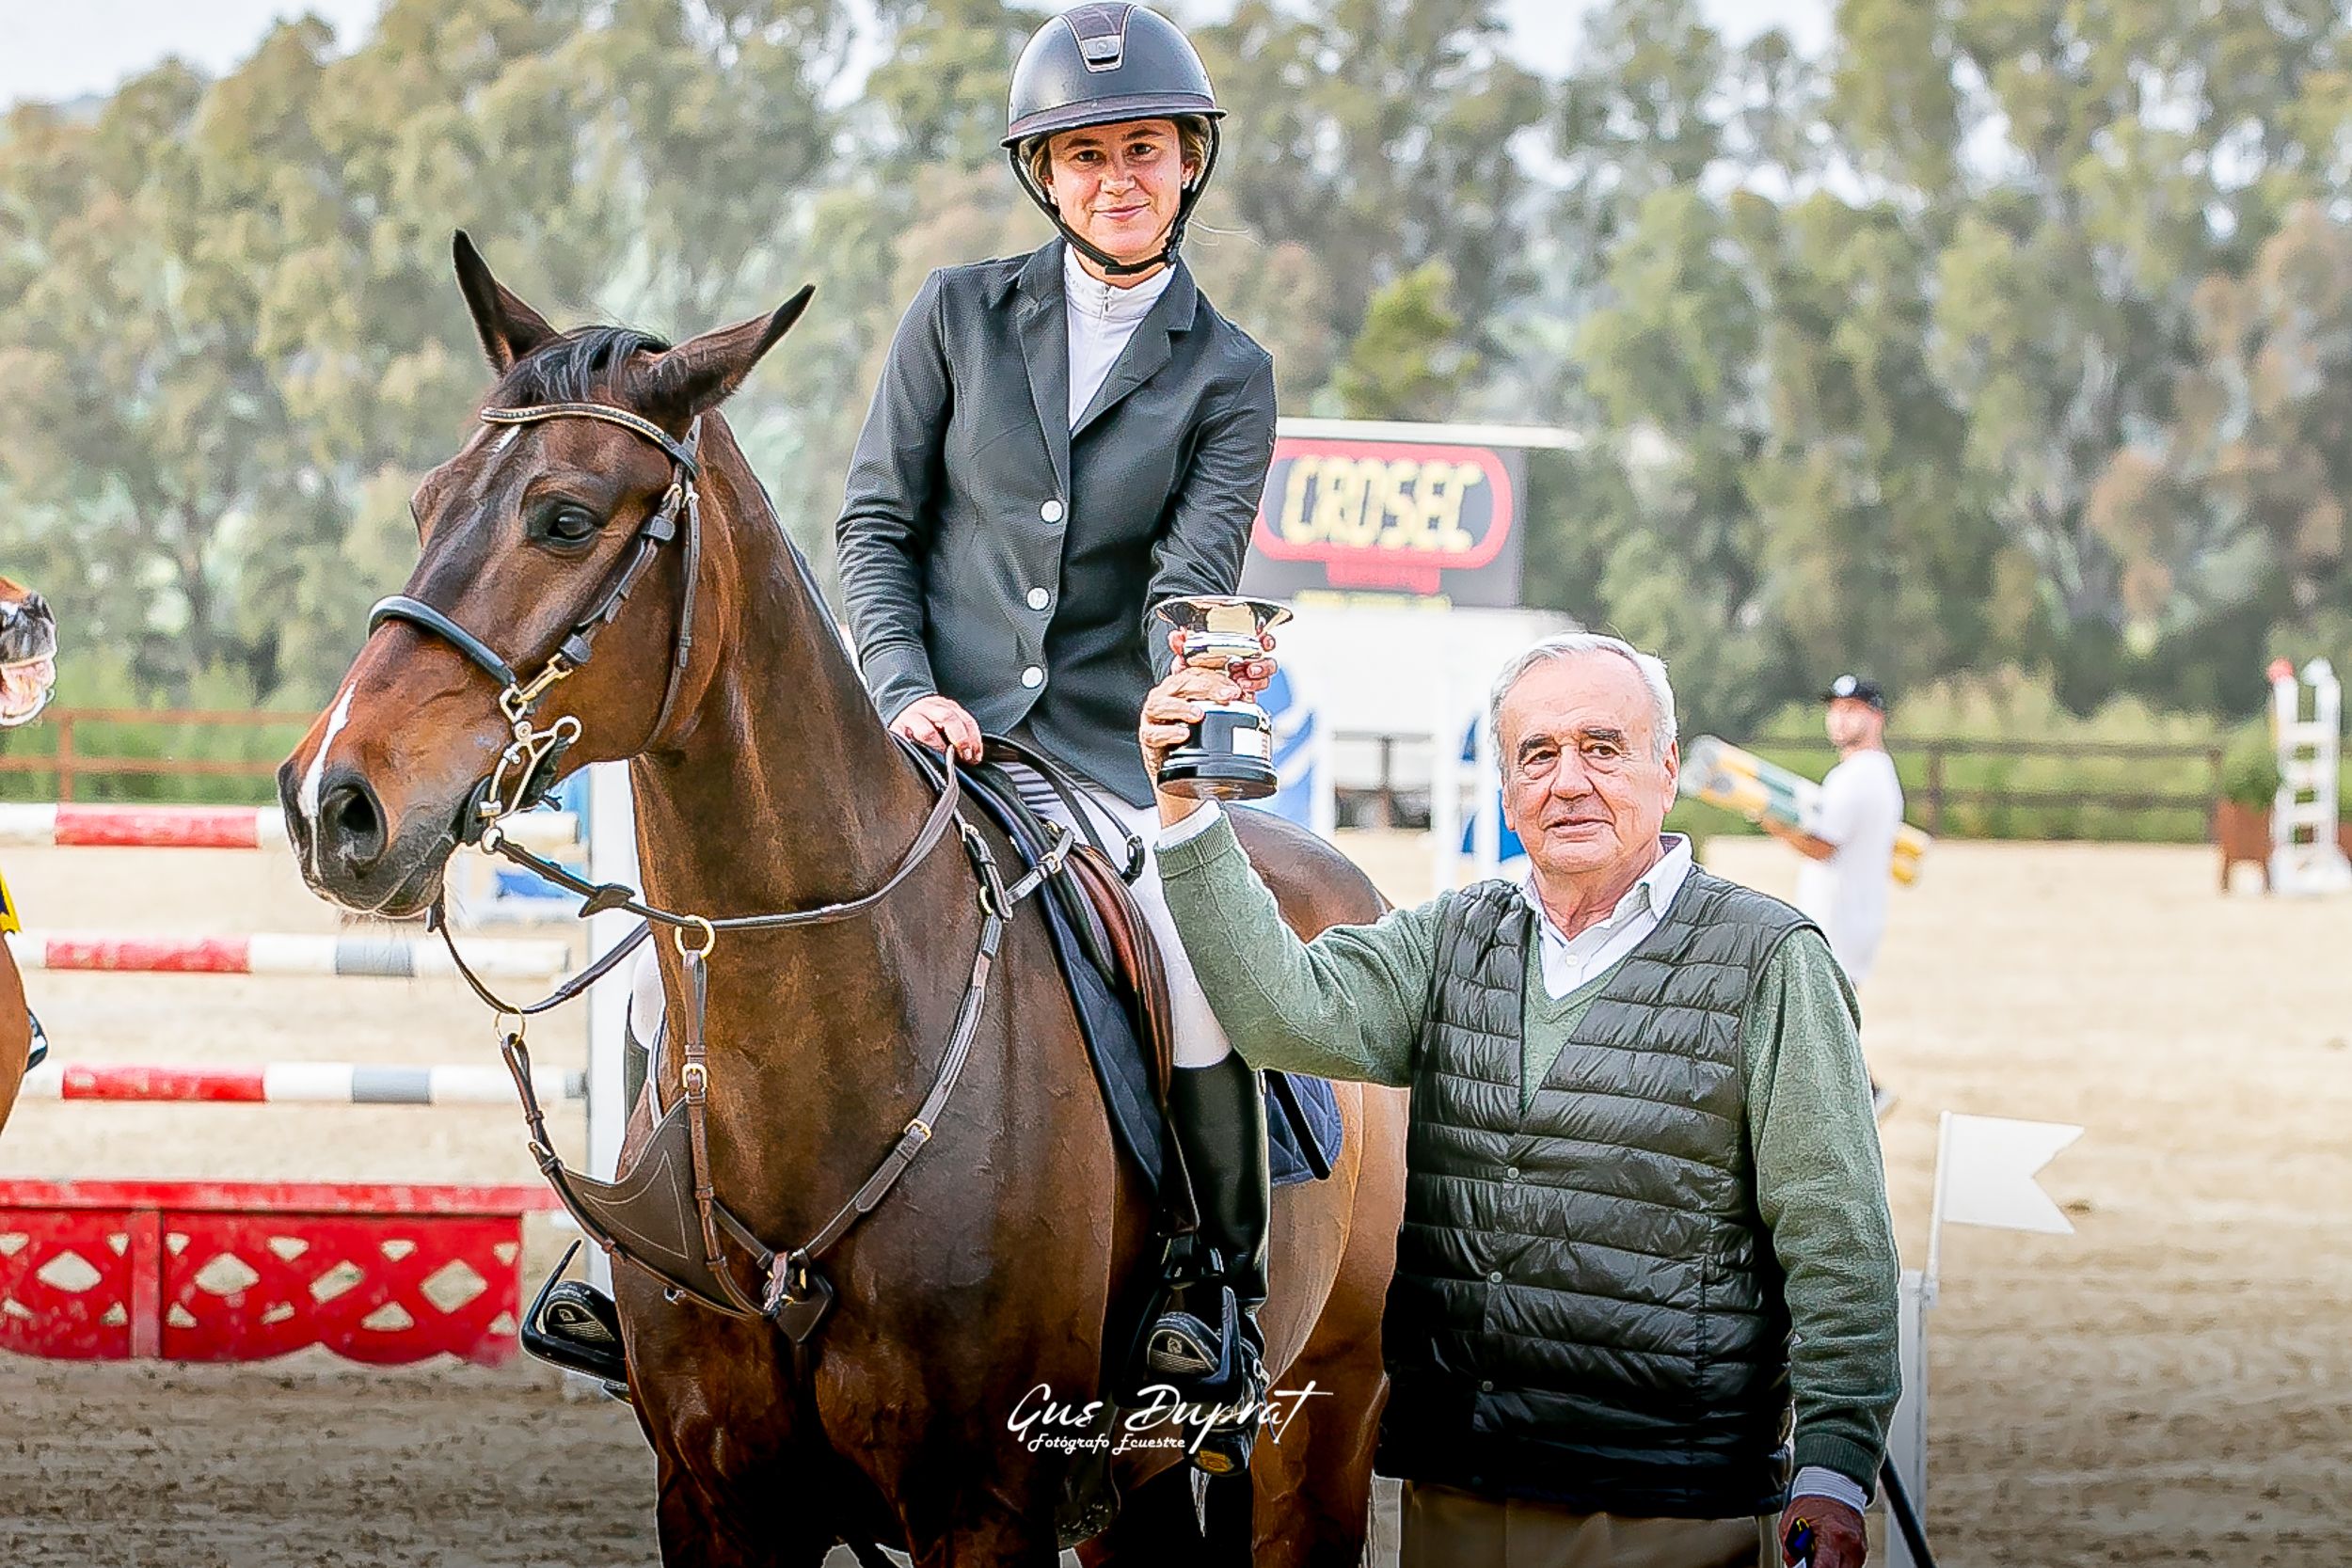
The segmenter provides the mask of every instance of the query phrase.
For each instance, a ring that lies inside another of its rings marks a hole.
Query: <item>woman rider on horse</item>
[[[1173,657],[1168,628],[1151,610],[1169,596],[1233,593],[1272,454],[1276,403],[1270,356],[1202,297],[1177,250],[1216,162],[1221,113],[1200,58],[1177,26],[1142,6],[1090,3],[1043,25],[1022,54],[1012,80],[1006,146],[1019,182],[1060,233],[1033,254],[932,273],[901,321],[855,454],[836,531],[841,578],[865,679],[882,717],[896,734],[977,763],[984,734],[1008,733],[1061,767],[1108,842],[1134,833],[1149,847],[1158,828],[1135,730],[1144,696]],[[1229,1287],[1243,1310],[1233,1366],[1261,1387],[1255,1307],[1264,1299],[1267,1175],[1263,1096],[1257,1075],[1231,1050],[1186,961],[1150,862],[1132,887],[1167,960],[1176,1019],[1170,1117],[1199,1195],[1206,1253],[1148,1337],[1150,1370],[1173,1381],[1223,1361],[1222,1291]],[[1255,1424],[1243,1419],[1214,1430],[1211,1442],[1226,1459],[1246,1462]],[[1025,800],[1065,823],[1069,811],[1034,773],[1013,768]],[[1247,689],[1261,689],[1274,668],[1269,658],[1237,672]]]

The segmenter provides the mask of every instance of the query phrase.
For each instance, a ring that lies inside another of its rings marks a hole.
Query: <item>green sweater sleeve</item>
[[[1851,987],[1819,933],[1803,929],[1786,940],[1768,963],[1742,1024],[1748,1128],[1755,1162],[1757,1202],[1786,1279],[1785,1292],[1792,1324],[1791,1377],[1795,1408],[1795,1463],[1832,1468],[1872,1491],[1899,1388],[1898,1263],[1868,1079],[1860,1050],[1857,1006]]]
[[[1163,892],[1189,960],[1230,1042],[1253,1066],[1395,1085],[1407,1085],[1430,982],[1439,901],[1389,913],[1371,926],[1336,927],[1303,943],[1281,920],[1275,900],[1252,868],[1227,819],[1158,854]]]

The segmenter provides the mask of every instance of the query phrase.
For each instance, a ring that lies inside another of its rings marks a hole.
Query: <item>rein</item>
[[[835,1294],[816,1261],[882,1200],[931,1139],[970,1056],[1005,927],[1018,904],[1060,869],[1073,840],[1063,828],[1047,855],[1008,886],[983,836],[961,814],[958,770],[909,742],[899,742],[938,791],[935,804],[892,872],[873,890],[852,899],[800,910],[722,916],[666,910],[619,883],[594,884],[510,841],[502,820],[545,798],[563,752],[581,736],[580,720],[567,714],[541,731],[532,717],[547,690],[589,662],[597,632],[612,622],[664,545],[683,535],[685,558],[677,638],[660,706],[641,752],[667,729],[691,657],[700,538],[696,420],[682,443],[643,417],[605,404],[564,403],[482,411],[484,421],[516,426],[561,418],[588,418],[617,425],[659,445],[673,460],[672,485],[639,529],[625,564],[530,679],[444,610],[405,594],[386,598],[371,611],[370,630],[397,620],[441,638],[501,685],[498,705],[513,738],[470,796],[460,836],[583,897],[580,918],[618,909],[640,916],[637,930],[536,1003],[515,1005],[490,990],[462,956],[439,901],[429,918],[473,993],[513,1027],[501,1029],[501,1055],[516,1083],[533,1160],[583,1232],[608,1253],[661,1279],[672,1301],[689,1297],[726,1316],[772,1322],[799,1345],[819,1326]],[[925,863],[952,824],[974,868],[983,923],[971,972],[931,1088],[868,1177],[807,1243],[782,1249],[770,1247],[717,1196],[710,1176],[707,1105],[711,1077],[704,1037],[709,956],[722,931],[773,931],[826,925],[860,916],[880,905]],[[686,972],[680,1099],[660,1115],[654,1133],[629,1172],[608,1183],[569,1169],[552,1150],[525,1039],[528,1019],[575,999],[641,945],[658,924],[670,929]],[[744,1253],[761,1283],[746,1290],[731,1259]]]

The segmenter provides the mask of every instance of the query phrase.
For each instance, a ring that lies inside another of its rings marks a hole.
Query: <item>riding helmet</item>
[[[1113,275],[1146,271],[1173,260],[1192,211],[1208,183],[1219,146],[1218,121],[1224,115],[1200,56],[1177,24],[1140,4],[1101,0],[1077,6],[1041,26],[1023,51],[1012,76],[1005,146],[1021,185],[1073,246]],[[1208,127],[1208,159],[1185,188],[1162,252],[1146,261],[1118,262],[1073,231],[1031,175],[1025,150],[1039,137],[1086,127],[1145,119],[1200,119]]]

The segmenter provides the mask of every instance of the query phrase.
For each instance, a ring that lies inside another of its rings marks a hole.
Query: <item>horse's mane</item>
[[[613,389],[623,368],[639,353],[664,353],[673,345],[655,334],[619,325],[591,325],[569,330],[513,364],[493,393],[492,403],[507,406],[590,401],[595,391]]]

